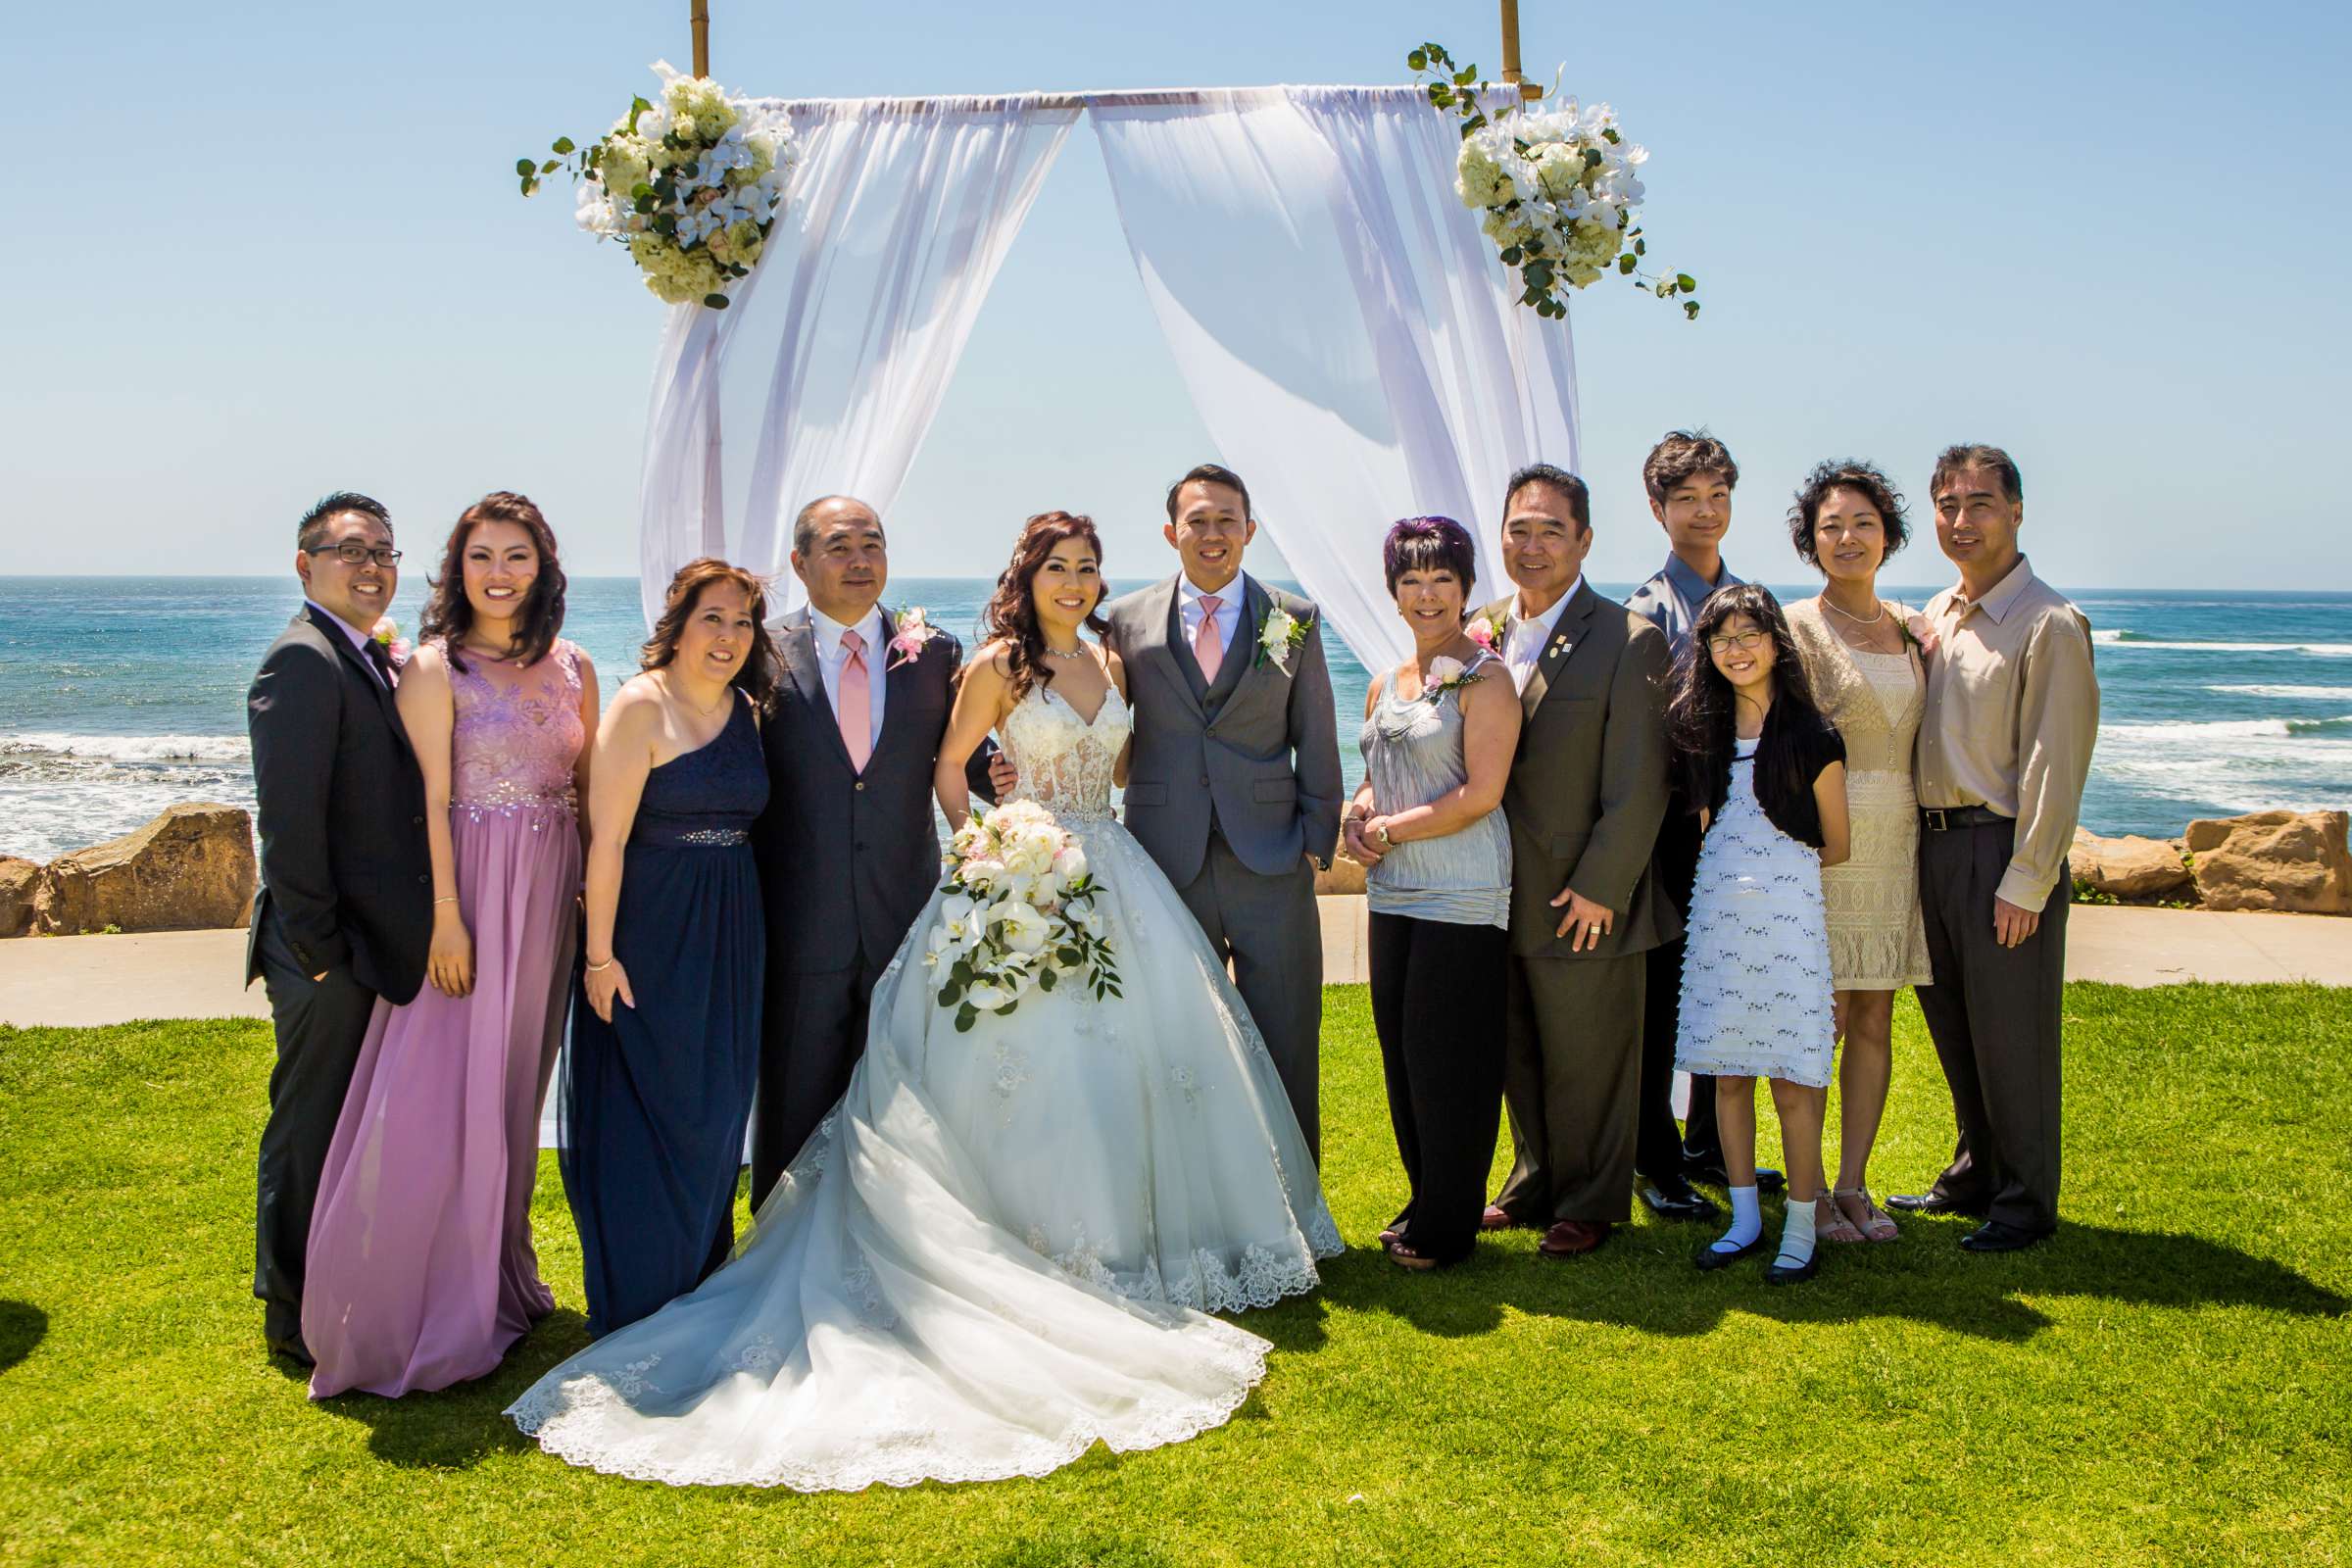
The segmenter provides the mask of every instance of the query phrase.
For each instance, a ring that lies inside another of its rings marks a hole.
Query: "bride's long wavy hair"
[[[1006,645],[1013,699],[1018,702],[1039,679],[1049,684],[1054,674],[1046,657],[1046,642],[1035,612],[1033,582],[1056,545],[1074,537],[1086,541],[1100,568],[1103,553],[1096,526],[1090,517],[1057,510],[1028,517],[1016,541],[1010,563],[1000,575],[994,593],[983,611],[980,629],[983,643],[1002,638]],[[1107,629],[1099,599],[1082,623],[1101,637]]]

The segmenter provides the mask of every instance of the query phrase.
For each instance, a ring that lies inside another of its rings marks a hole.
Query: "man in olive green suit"
[[[1646,952],[1680,934],[1681,916],[1652,887],[1651,855],[1666,805],[1668,759],[1662,688],[1671,663],[1665,638],[1645,620],[1593,591],[1581,572],[1592,539],[1589,492],[1581,479],[1546,464],[1514,473],[1506,495],[1501,556],[1517,591],[1486,612],[1503,623],[1503,660],[1523,697],[1524,724],[1503,801],[1513,854],[1505,1092],[1516,1162],[1486,1222],[1544,1227],[1544,1254],[1562,1258],[1591,1251],[1630,1213],[1637,1129]]]

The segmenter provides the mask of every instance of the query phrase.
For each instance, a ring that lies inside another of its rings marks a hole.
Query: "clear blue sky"
[[[2352,587],[2352,537],[2338,501],[2352,310],[2338,279],[2352,237],[2342,158],[2352,127],[2340,74],[2352,32],[2339,6],[2022,5],[1605,6],[1525,3],[1528,65],[1616,108],[1650,151],[1648,227],[1665,254],[1702,276],[1700,322],[1605,284],[1575,300],[1587,470],[1597,496],[1596,577],[1638,577],[1663,553],[1637,478],[1649,440],[1673,424],[1711,424],[1744,466],[1729,558],[1745,574],[1794,578],[1781,519],[1794,480],[1818,457],[1876,458],[1917,498],[1936,447],[1956,438],[2005,442],[2026,466],[2029,546],[2046,576],[2073,586]],[[519,153],[605,127],[659,56],[688,62],[687,1],[204,7],[12,5],[0,40],[23,93],[15,119],[53,162],[20,169],[17,225],[1,253],[0,572],[277,572],[306,500],[346,484],[385,498],[415,550],[485,489],[527,490],[556,521],[575,572],[632,572],[637,448],[660,310],[622,260],[571,229],[567,189],[521,202],[509,172]],[[1154,532],[1159,485],[1207,451],[1121,243],[1092,130],[1080,123],[1004,271],[891,525],[901,574],[993,573],[1021,514],[1062,505],[1102,518],[1114,575],[1154,574],[1172,563]],[[876,7],[714,1],[714,74],[734,90],[791,96],[1404,79],[1403,52],[1430,34],[1494,70],[1496,19],[1490,0],[1225,0],[1179,6],[906,0]],[[1912,583],[1946,575],[1926,537],[1889,576]]]

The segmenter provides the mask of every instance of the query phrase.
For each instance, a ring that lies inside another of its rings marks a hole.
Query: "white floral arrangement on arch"
[[[652,68],[664,81],[657,103],[639,96],[606,135],[583,149],[564,136],[552,143],[553,159],[516,161],[522,195],[534,195],[545,177],[568,167],[577,187],[576,221],[587,232],[623,242],[651,291],[667,303],[726,308],[726,288],[757,266],[781,208],[788,177],[800,151],[782,110],[730,97],[710,78],[683,76],[663,61]]]
[[[1018,800],[967,820],[953,839],[938,915],[926,938],[923,962],[941,978],[936,1000],[942,1007],[955,1009],[955,1029],[968,1032],[982,1012],[1007,1016],[1032,990],[1050,994],[1066,981],[1101,999],[1121,995],[1114,953],[1094,901],[1096,886],[1083,849],[1039,802]]]
[[[1649,157],[1646,149],[1626,139],[1609,106],[1548,97],[1526,103],[1514,88],[1482,81],[1476,65],[1455,69],[1447,51],[1432,41],[1410,52],[1406,63],[1418,74],[1436,73],[1426,89],[1434,107],[1462,118],[1456,190],[1463,205],[1485,215],[1481,224],[1505,267],[1516,270],[1523,290],[1519,301],[1546,318],[1565,318],[1562,288],[1582,289],[1613,270],[1662,300],[1679,300],[1688,319],[1697,317],[1696,281],[1690,273],[1645,271],[1646,241],[1637,220],[1645,192],[1637,172]],[[1509,92],[1509,100],[1494,108],[1497,92]]]

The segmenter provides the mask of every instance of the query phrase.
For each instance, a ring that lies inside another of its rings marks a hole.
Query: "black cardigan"
[[[1785,732],[1782,722],[1785,706],[1776,702],[1768,710],[1757,744],[1755,782],[1756,795],[1767,818],[1784,833],[1812,848],[1822,849],[1824,836],[1813,785],[1829,765],[1846,760],[1841,735],[1826,720],[1812,714],[1798,720],[1794,729]],[[1728,755],[1714,773],[1705,807],[1711,823],[1720,819],[1728,798],[1732,760]]]

